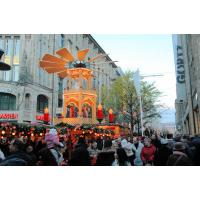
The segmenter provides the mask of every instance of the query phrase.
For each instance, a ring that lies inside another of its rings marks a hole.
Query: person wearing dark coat
[[[9,148],[11,155],[10,155],[4,160],[0,163],[0,166],[31,166],[31,159],[29,155],[24,152],[24,143],[19,139],[14,139],[11,143],[9,147]]]
[[[26,147],[26,153],[30,156],[31,160],[31,164],[32,166],[36,166],[37,160],[37,158],[34,152],[33,147],[34,146],[30,145]]]
[[[161,139],[161,144],[160,148],[158,148],[155,154],[154,161],[154,165],[157,166],[166,166],[167,164],[167,160],[168,162],[169,157],[173,152],[168,146],[168,140],[164,139]]]
[[[184,143],[180,142],[176,142],[178,143],[175,143],[173,154],[171,155],[170,156],[167,162],[167,165],[170,166],[192,166],[193,164],[191,160],[187,155],[185,152],[186,147],[185,147]]]
[[[112,143],[110,140],[106,140],[104,144],[104,149],[99,153],[97,157],[96,166],[112,166],[112,165],[115,160],[115,152],[111,149]]]
[[[74,150],[71,155],[71,159],[69,161],[69,165],[72,166],[90,166],[91,164],[90,156],[88,151],[87,148],[87,144],[86,146],[85,142],[83,138],[80,138],[77,145],[76,145]]]

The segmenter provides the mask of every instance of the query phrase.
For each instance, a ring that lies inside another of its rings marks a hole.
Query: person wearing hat
[[[168,146],[168,140],[163,138],[161,138],[161,144],[160,148],[158,148],[155,154],[154,161],[154,165],[157,166],[166,166],[167,162],[169,158],[169,157],[173,152]]]
[[[185,152],[186,147],[185,147],[184,143],[180,142],[176,142],[174,148],[173,153],[169,158],[167,162],[167,165],[170,166],[192,166],[193,164],[192,162]]]
[[[45,137],[46,147],[42,148],[39,152],[39,160],[38,165],[47,166],[57,166],[62,164],[63,158],[59,150],[59,148],[64,148],[64,146],[63,144],[59,142],[59,139],[57,131],[55,128],[51,128],[46,134]]]

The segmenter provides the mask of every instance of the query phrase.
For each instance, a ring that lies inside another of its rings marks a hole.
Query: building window
[[[64,34],[61,34],[61,47],[65,47],[64,46],[65,37]]]
[[[0,93],[0,110],[16,110],[16,96],[8,93]]]
[[[62,108],[63,104],[63,99],[58,97],[58,107],[61,108]]]
[[[44,113],[45,106],[46,107],[48,107],[48,98],[46,96],[42,95],[38,95],[37,100],[37,112]]]
[[[26,94],[25,97],[25,109],[29,109],[30,107],[30,94]]]
[[[14,37],[14,49],[13,64],[13,81],[18,81],[19,79],[19,66],[20,62],[19,64],[20,56],[20,38],[18,37]]]
[[[4,62],[10,65],[12,65],[12,57],[13,45],[13,41],[10,36],[7,36],[5,39],[5,53]],[[6,81],[10,81],[11,77],[10,74],[11,76],[11,72],[9,71],[5,71],[4,74],[3,79]]]
[[[63,78],[58,78],[58,88],[59,92],[62,92],[63,90]]]

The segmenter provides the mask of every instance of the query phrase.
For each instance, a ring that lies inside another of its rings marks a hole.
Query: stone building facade
[[[57,50],[63,47],[68,48],[76,58],[76,52],[82,49],[89,48],[90,50],[87,56],[87,59],[92,58],[101,53],[106,54],[102,48],[90,34],[43,34],[25,35],[21,35],[0,35],[0,48],[5,51],[3,58],[4,62],[8,63],[12,66],[12,70],[4,72],[0,70],[0,121],[36,122],[40,121],[44,111],[44,107],[48,106],[50,116],[55,117],[61,113],[63,104],[63,91],[67,86],[67,79],[60,79],[55,75],[49,74],[39,67],[39,60],[41,60],[42,56],[47,53],[52,54]],[[101,87],[106,84],[107,87],[107,91],[108,93],[111,84],[117,77],[121,76],[123,72],[121,70],[116,64],[112,62],[111,58],[107,55],[97,61],[101,64],[93,66],[94,73],[93,86],[97,91],[98,95],[98,103],[101,102]]]
[[[186,134],[190,134],[192,135],[200,133],[200,117],[199,113],[200,99],[199,100],[200,94],[200,35],[190,34],[192,35],[173,35],[173,41],[175,58],[176,71],[177,85],[177,98],[175,102],[176,112],[176,122],[177,128],[181,133]]]

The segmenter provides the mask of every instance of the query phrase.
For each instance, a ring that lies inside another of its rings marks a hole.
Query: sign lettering
[[[9,114],[5,113],[1,113],[0,115],[0,119],[18,119],[18,114],[12,113]]]
[[[182,48],[181,46],[177,46],[177,62],[176,60],[177,66],[177,71],[176,75],[177,74],[176,78],[177,82],[181,84],[185,83],[185,73],[184,66],[183,55]]]

